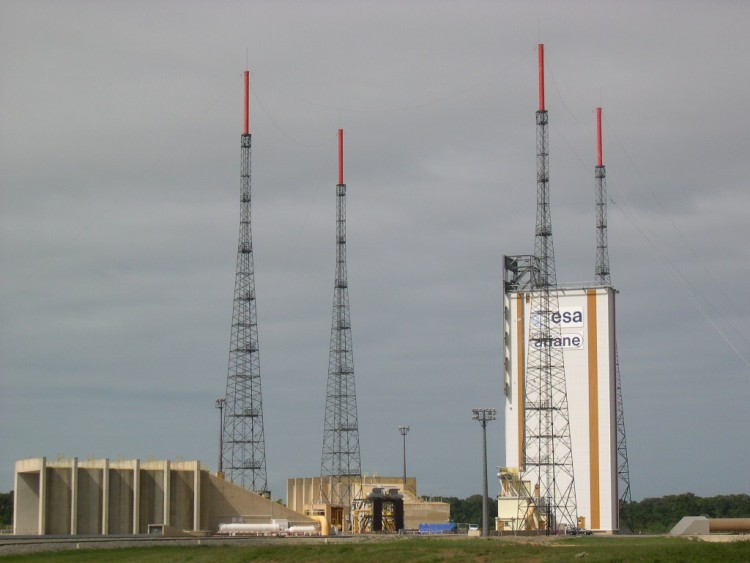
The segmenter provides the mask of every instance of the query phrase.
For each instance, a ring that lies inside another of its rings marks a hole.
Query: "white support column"
[[[169,460],[164,460],[164,477],[163,486],[164,490],[163,497],[163,510],[164,512],[163,523],[166,527],[170,525],[170,488],[171,478],[170,471],[171,469]]]
[[[46,532],[46,516],[47,502],[46,498],[47,480],[47,458],[42,456],[39,481],[39,514],[38,531],[39,535],[44,535]]]
[[[200,488],[201,480],[201,468],[200,461],[195,461],[194,476],[194,483],[193,516],[194,514],[193,523],[193,530],[198,532],[201,528],[200,526],[201,506],[200,500],[201,498],[201,492]]]
[[[14,472],[14,487],[13,510],[13,534],[16,535],[18,534],[18,518],[19,496],[19,482],[18,461],[16,464],[16,468]]]
[[[133,479],[133,527],[132,534],[139,534],[139,520],[140,498],[140,460],[133,460],[133,472],[134,470]]]
[[[107,457],[104,461],[102,471],[101,489],[102,509],[102,527],[101,531],[102,535],[108,535],[109,531],[109,460]]]
[[[77,535],[78,498],[78,457],[73,457],[71,461],[70,471],[71,471],[70,489],[71,501],[70,508],[71,506],[70,521],[70,535]]]

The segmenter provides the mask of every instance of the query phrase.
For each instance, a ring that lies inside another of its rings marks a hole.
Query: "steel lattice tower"
[[[601,126],[601,108],[596,108],[597,130],[597,165],[595,169],[596,211],[596,242],[597,246],[596,255],[595,278],[600,285],[611,285],[608,251],[607,234],[606,178],[606,172],[603,164]]]
[[[321,467],[321,498],[326,500],[332,505],[349,507],[361,492],[361,467],[351,329],[346,259],[346,186],[343,181],[343,130],[338,130],[339,164],[339,181],[336,187],[336,268],[329,359]],[[328,492],[323,484],[326,479],[330,483]]]
[[[596,236],[597,246],[595,271],[596,283],[607,286],[611,285],[607,237],[606,172],[603,163],[601,113],[601,108],[596,108],[597,146],[597,165],[595,169],[596,212]],[[620,368],[616,337],[614,343],[616,390],[616,409],[618,488],[620,492],[619,501],[621,510],[623,503],[631,502],[630,480],[621,385]]]
[[[251,225],[251,135],[249,131],[249,71],[244,72],[244,132],[241,137],[241,152],[240,221],[229,357],[223,423],[222,465],[228,481],[268,497],[263,421],[254,271],[254,264]]]
[[[543,45],[539,44],[539,109],[536,113],[537,135],[537,207],[534,255],[536,266],[532,279],[531,304],[526,376],[524,386],[524,422],[522,472],[522,481],[529,481],[528,497],[519,503],[519,517],[528,521],[528,516],[520,513],[534,506],[541,516],[547,533],[553,533],[563,525],[573,528],[577,528],[577,512],[565,373],[562,348],[553,345],[554,339],[560,337],[560,328],[551,321],[551,316],[559,311],[549,194],[548,114],[544,105],[544,70]]]

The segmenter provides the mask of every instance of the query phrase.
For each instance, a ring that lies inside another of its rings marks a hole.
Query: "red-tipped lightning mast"
[[[338,184],[336,188],[336,261],[333,306],[325,412],[319,498],[331,505],[343,507],[343,532],[350,532],[356,519],[350,509],[354,500],[359,498],[362,485],[361,463],[356,402],[355,380],[346,259],[346,188],[343,175],[343,129],[338,129]]]
[[[539,111],[545,111],[544,86],[544,45],[539,43],[538,48],[538,54],[539,94]]]
[[[240,141],[240,220],[233,309],[226,391],[222,404],[221,470],[225,472],[228,481],[262,495],[270,495],[267,489],[267,481],[259,353],[251,219],[251,150],[252,138],[249,132],[249,70],[244,72],[244,108],[243,131]]]
[[[531,521],[528,515],[532,506],[544,523],[547,533],[558,533],[563,526],[577,528],[577,512],[565,370],[562,347],[551,344],[561,337],[560,326],[551,321],[559,311],[558,292],[551,219],[549,181],[548,116],[544,99],[544,45],[538,44],[539,108],[536,112],[537,168],[537,206],[534,254],[532,258],[535,272],[531,278],[531,303],[529,312],[533,327],[528,333],[526,369],[523,390],[523,442],[519,464],[522,469],[520,481],[530,483],[530,488],[519,496],[518,521]]]
[[[596,226],[597,240],[595,273],[596,283],[606,286],[611,286],[611,281],[607,235],[607,211],[606,172],[603,162],[602,139],[602,108],[597,106],[596,111],[597,145],[597,165],[595,169],[596,209]],[[618,490],[622,491],[619,495],[619,506],[632,501],[630,488],[629,467],[625,427],[619,358],[616,338],[614,342],[616,417]],[[618,508],[617,521],[619,526],[621,513]]]
[[[249,132],[249,72],[247,69],[244,73],[244,122],[243,134],[248,136]]]
[[[344,185],[343,174],[343,129],[339,129],[338,132],[338,185]]]

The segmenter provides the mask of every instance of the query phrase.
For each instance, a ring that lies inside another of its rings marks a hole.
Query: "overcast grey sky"
[[[216,469],[219,417],[213,403],[225,389],[239,214],[239,176],[243,69],[251,68],[253,231],[268,475],[274,498],[284,498],[286,478],[319,474],[335,260],[335,134],[345,128],[349,280],[363,471],[393,476],[401,472],[401,438],[396,426],[408,424],[407,462],[422,494],[467,496],[481,489],[481,429],[469,416],[473,406],[502,408],[501,255],[532,253],[535,215],[536,44],[546,43],[552,213],[559,282],[592,281],[595,251],[593,168],[595,164],[594,107],[604,106],[604,156],[608,177],[610,266],[618,297],[618,334],[633,498],[691,491],[701,495],[750,492],[750,324],[748,185],[750,70],[747,2],[121,2],[1,1],[0,22],[0,490],[12,490],[14,460],[38,456],[195,458]],[[488,426],[490,469],[503,464],[503,420]]]

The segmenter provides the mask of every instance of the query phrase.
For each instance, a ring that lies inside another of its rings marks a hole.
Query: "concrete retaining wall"
[[[156,524],[187,532],[216,532],[220,523],[237,522],[269,522],[273,519],[288,519],[290,524],[313,524],[313,520],[270,500],[224,480],[202,468],[199,461],[182,462],[129,460],[123,461],[63,459],[48,462],[45,457],[16,461],[14,508],[14,534],[45,535],[147,534],[149,525]]]

